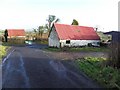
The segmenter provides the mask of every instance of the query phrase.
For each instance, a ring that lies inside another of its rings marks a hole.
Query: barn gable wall
[[[49,46],[52,47],[58,47],[59,49],[60,45],[59,40],[56,30],[55,32],[55,28],[53,27],[48,39],[49,41]]]

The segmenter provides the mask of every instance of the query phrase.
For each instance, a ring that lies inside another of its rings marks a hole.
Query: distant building
[[[25,30],[23,29],[7,29],[8,33],[8,38],[19,37],[25,38],[26,34],[25,36]]]
[[[48,35],[49,46],[52,47],[58,47],[58,48],[66,46],[71,47],[85,46],[91,44],[97,46],[99,46],[100,38],[97,34],[93,27],[89,27],[83,26],[72,25],[60,24],[54,23],[50,32],[49,37]]]
[[[112,37],[112,42],[119,42],[120,44],[120,32],[118,31],[112,31],[104,33],[106,35],[111,35]]]

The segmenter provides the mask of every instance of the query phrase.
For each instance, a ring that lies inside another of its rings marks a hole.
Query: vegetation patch
[[[0,45],[0,63],[4,55],[5,57],[6,54],[6,49],[9,47],[5,46]]]
[[[63,51],[76,52],[81,52],[79,51],[88,52],[92,52],[90,51],[95,52],[105,52],[109,51],[109,49],[104,47],[80,47],[76,48],[70,47],[72,48],[66,47],[64,48],[47,48],[45,49],[49,51],[53,51],[58,52],[56,51],[60,52],[58,51]]]
[[[51,51],[56,52],[60,52],[62,50],[59,48],[52,48],[48,47],[50,48],[45,48],[46,51]]]
[[[98,83],[104,87],[111,88],[116,88],[120,89],[120,71],[119,69],[108,66],[105,65],[107,59],[105,58],[99,58],[87,57],[85,58],[76,60],[75,62],[79,68],[80,69],[86,74],[94,80],[98,82]]]
[[[108,51],[108,48],[100,47],[82,47],[80,48],[70,48],[70,51],[88,51],[86,52],[90,51],[97,52],[101,52]]]
[[[102,42],[103,41],[111,40],[112,37],[108,35],[103,34],[103,32],[99,31],[97,33],[99,36]]]

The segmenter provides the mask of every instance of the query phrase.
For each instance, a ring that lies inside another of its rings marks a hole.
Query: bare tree
[[[60,21],[61,20],[54,15],[49,15],[48,20],[47,18],[48,24],[46,24],[46,28],[47,28],[49,32],[51,28],[54,23],[56,23]]]
[[[41,39],[44,31],[44,26],[39,26],[38,29],[38,35],[42,36],[41,37]]]

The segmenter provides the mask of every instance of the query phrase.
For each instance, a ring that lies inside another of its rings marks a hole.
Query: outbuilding
[[[6,29],[8,32],[8,38],[20,37],[18,38],[22,37],[20,38],[25,38],[25,30],[23,29]]]
[[[49,44],[49,47],[58,47],[58,48],[67,46],[70,47],[74,47],[85,46],[90,45],[99,46],[100,38],[97,34],[93,27],[80,26],[76,25],[72,25],[60,24],[54,23],[49,34],[48,40]]]
[[[115,42],[120,43],[120,31],[109,31],[111,32],[106,32],[103,34],[107,35],[111,35],[112,39],[111,37],[113,43],[117,43]]]

